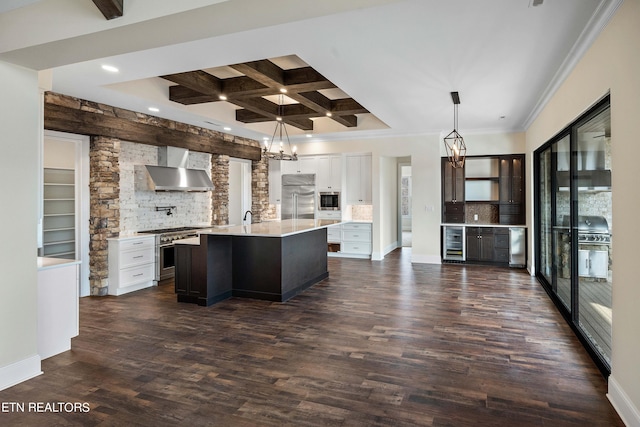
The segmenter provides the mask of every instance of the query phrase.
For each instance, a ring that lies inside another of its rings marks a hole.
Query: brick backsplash
[[[157,192],[145,189],[139,183],[146,180],[146,171],[139,167],[146,164],[157,165],[157,147],[122,141],[121,145],[120,162],[120,235],[128,234],[142,230],[211,224],[211,193],[207,192],[184,193],[180,192]],[[211,167],[211,154],[190,151],[188,159],[188,168],[203,169],[210,173]],[[176,206],[171,215],[167,215],[166,211],[155,211],[156,207],[163,206]]]

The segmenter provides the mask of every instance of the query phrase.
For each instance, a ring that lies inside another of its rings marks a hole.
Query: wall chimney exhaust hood
[[[150,165],[145,165],[148,175],[149,189],[156,191],[170,191],[199,192],[212,191],[214,187],[212,182],[205,170],[187,168],[188,150],[176,147],[159,147],[158,152],[158,166]]]

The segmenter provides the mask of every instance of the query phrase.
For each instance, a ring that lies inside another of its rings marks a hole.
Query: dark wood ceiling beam
[[[283,76],[283,82],[289,91],[298,92],[313,91],[317,90],[335,88],[335,85],[311,67],[303,67],[289,70],[285,70]]]
[[[232,66],[230,67],[242,73],[248,77],[268,87],[274,88],[278,90],[284,86],[284,73],[282,69],[270,61],[268,60],[261,60],[259,61],[255,61],[239,64],[230,65]]]
[[[158,146],[174,146],[200,152],[215,154],[224,154],[229,156],[251,160],[260,160],[262,155],[259,147],[240,144],[225,140],[221,137],[215,137],[198,135],[173,129],[135,122],[125,118],[109,116],[88,111],[46,103],[44,110],[44,129],[94,136],[106,136],[128,141]]]
[[[279,113],[278,106],[270,101],[262,98],[254,98],[256,99],[238,100],[233,102],[246,110],[236,110],[236,120],[241,122],[250,123],[254,123],[272,121],[276,121],[278,117],[281,117]],[[284,114],[281,116],[285,123],[305,131],[313,130],[313,122],[307,116],[301,115],[295,117]],[[248,121],[244,121],[246,116]],[[247,109],[250,113],[245,112]]]
[[[104,16],[108,20],[118,18],[123,16],[123,0],[93,0],[93,2]]]
[[[370,112],[360,104],[351,98],[344,98],[342,99],[331,100],[331,104],[330,111],[335,114],[339,115],[354,114],[364,114]]]
[[[357,127],[358,121],[358,120],[357,116],[353,115],[332,115],[330,118],[346,127]]]
[[[169,87],[169,98],[171,101],[186,105],[200,104],[210,102],[214,102],[219,101],[219,97],[217,96],[206,95],[186,87],[184,86],[176,85]]]
[[[222,92],[222,84],[221,80],[214,76],[201,70],[179,73],[161,76],[162,78],[206,95],[214,96],[217,98]]]

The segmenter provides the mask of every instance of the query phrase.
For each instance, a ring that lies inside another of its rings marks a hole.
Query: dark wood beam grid
[[[105,17],[108,20],[115,19],[123,16],[123,0],[93,0],[93,2]]]

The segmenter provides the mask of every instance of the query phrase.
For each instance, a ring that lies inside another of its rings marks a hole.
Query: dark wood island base
[[[196,303],[203,306],[208,306],[232,296],[284,302],[318,282],[328,277],[327,248],[327,228],[319,228],[308,231],[277,237],[230,235],[200,234],[200,244],[176,244],[176,265],[175,286],[178,302]]]

